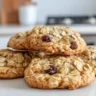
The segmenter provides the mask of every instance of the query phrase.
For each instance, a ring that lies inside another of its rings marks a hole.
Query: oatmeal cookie
[[[38,26],[34,28],[27,34],[27,42],[29,46],[29,50],[41,51],[46,53],[47,52],[53,54],[69,55],[77,54],[82,53],[85,49],[86,51],[86,44],[84,40],[80,35],[78,32],[72,30],[71,28],[67,27],[66,28],[57,26],[49,26],[51,27],[45,26]]]
[[[96,75],[96,47],[94,46],[89,46],[87,50],[85,51],[80,55],[77,55],[85,61],[85,62],[89,62],[93,68],[95,72]]]
[[[28,47],[28,45],[26,41],[26,33],[28,32],[18,32],[20,33],[16,33],[15,36],[11,37],[7,45],[7,47],[10,47],[14,49],[21,50],[26,50]]]
[[[90,63],[85,61],[79,57],[77,56],[63,57],[65,56],[47,56],[49,57],[40,58],[36,58],[32,59],[32,60],[30,64],[26,69],[24,73],[24,78],[28,85],[31,87],[35,88],[48,89],[61,88],[74,89],[85,86],[89,85],[90,83],[94,81],[95,77],[95,73]]]
[[[87,50],[86,50],[81,54],[85,57],[86,55],[86,59],[95,60],[96,60],[96,46],[88,46]]]
[[[10,39],[8,43],[8,47],[10,47],[14,49],[21,50],[22,50],[39,51],[52,54],[53,54],[70,55],[82,53],[85,49],[86,51],[86,44],[83,38],[81,38],[80,34],[78,32],[74,31],[70,28],[66,27],[67,28],[55,26],[48,27],[46,26],[38,26],[36,27],[31,30],[27,32],[22,33],[18,33]]]
[[[6,79],[15,78],[22,77],[24,74],[24,70],[28,65],[31,61],[32,58],[31,57],[29,54],[29,53],[24,52],[20,53],[22,52],[12,51],[7,49],[4,49],[0,50],[0,78],[8,78]]]

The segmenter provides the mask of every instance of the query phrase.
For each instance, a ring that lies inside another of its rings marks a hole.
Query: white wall
[[[86,14],[85,15],[87,14],[88,15],[96,14],[96,0],[31,0],[37,2],[38,4],[38,20],[39,22],[43,22],[45,21],[47,16],[50,15],[69,15],[67,14],[71,15],[69,14],[73,15],[75,14],[76,15],[80,15],[78,14],[82,15]]]

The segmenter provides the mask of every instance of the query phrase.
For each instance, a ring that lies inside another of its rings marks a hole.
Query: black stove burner
[[[65,24],[66,26],[66,22],[63,20],[69,20],[72,24],[85,24],[86,22],[84,21],[86,21],[91,17],[87,16],[60,16],[62,17],[58,16],[60,17],[54,16],[49,16],[47,19],[46,25],[50,25],[59,24]],[[95,18],[96,18],[96,16],[91,16]],[[73,22],[71,22],[71,21],[72,21]]]

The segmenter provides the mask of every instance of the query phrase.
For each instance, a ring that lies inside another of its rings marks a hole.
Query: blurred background
[[[96,0],[0,0],[0,48],[5,48],[7,43],[8,39],[17,32],[21,32],[32,29],[34,26],[39,25],[43,25],[50,26],[54,25],[63,26],[65,27],[68,26],[79,32],[86,41],[88,45],[96,45]]]

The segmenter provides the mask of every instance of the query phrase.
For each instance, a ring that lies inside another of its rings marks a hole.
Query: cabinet
[[[13,24],[11,23],[18,24],[19,23],[18,14],[18,10],[19,6],[26,2],[30,1],[28,0],[2,0],[2,4],[1,15],[1,24]]]

